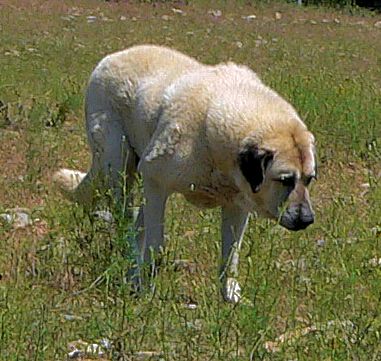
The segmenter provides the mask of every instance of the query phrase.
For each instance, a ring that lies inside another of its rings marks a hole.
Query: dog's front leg
[[[167,191],[161,187],[154,181],[148,178],[149,179],[144,179],[144,189],[145,203],[143,207],[141,207],[136,224],[138,231],[138,245],[140,256],[140,260],[138,260],[138,265],[145,264],[150,266],[150,275],[155,274],[155,257],[164,246],[164,219],[165,207],[168,196]],[[139,276],[138,281],[139,285],[141,282],[141,276]],[[141,269],[137,271],[140,273]]]
[[[235,303],[239,302],[241,296],[240,292],[241,290],[237,280],[238,272],[239,252],[244,232],[247,224],[248,216],[247,212],[235,206],[226,206],[222,208],[222,223],[221,227],[222,239],[222,263],[220,273],[220,279],[222,283],[222,291],[224,299],[229,302]]]

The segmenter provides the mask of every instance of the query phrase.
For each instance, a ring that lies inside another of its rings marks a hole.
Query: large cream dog
[[[314,155],[314,139],[292,106],[261,82],[255,73],[248,68],[231,63],[208,66],[178,52],[164,47],[144,45],[134,47],[108,56],[101,61],[91,75],[86,94],[86,127],[92,154],[92,166],[87,174],[64,169],[56,173],[55,180],[76,199],[89,204],[94,199],[95,185],[111,188],[117,198],[121,197],[125,180],[129,187],[134,180],[134,172],[140,172],[143,178],[145,202],[140,211],[136,227],[144,229],[138,238],[140,260],[150,263],[152,252],[161,250],[164,240],[164,211],[168,196],[175,192],[183,194],[188,201],[200,207],[222,207],[222,267],[223,293],[226,300],[235,302],[239,299],[240,288],[235,278],[237,274],[238,254],[249,212],[254,211],[262,216],[276,220],[289,230],[304,229],[314,221],[307,186],[316,175]]]

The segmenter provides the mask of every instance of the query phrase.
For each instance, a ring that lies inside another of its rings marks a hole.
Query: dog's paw
[[[223,294],[225,301],[229,302],[230,303],[235,303],[233,304],[240,302],[241,298],[241,288],[238,282],[235,278],[227,278],[224,287]]]

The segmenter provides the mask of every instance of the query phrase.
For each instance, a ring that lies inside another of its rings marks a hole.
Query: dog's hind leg
[[[248,221],[248,213],[245,211],[235,206],[226,206],[222,208],[222,223],[221,227],[222,239],[222,262],[220,274],[220,279],[223,285],[222,293],[226,301],[236,303],[240,300],[241,297],[240,292],[241,290],[237,280],[238,272],[239,252],[240,250],[244,232]]]
[[[135,152],[131,146],[127,135],[124,129],[125,118],[113,107],[110,97],[102,82],[97,78],[97,74],[93,75],[87,89],[85,110],[86,114],[86,127],[88,139],[92,156],[92,163],[90,169],[87,174],[75,171],[67,170],[60,170],[55,174],[54,179],[60,185],[62,190],[72,199],[92,208],[95,204],[98,191],[104,192],[110,189],[113,196],[117,202],[123,201],[124,191],[130,189],[134,181],[137,162],[137,157]]]
[[[86,124],[88,139],[92,155],[92,164],[90,170],[75,191],[77,198],[84,203],[94,202],[96,190],[106,190],[110,189],[114,198],[118,203],[124,200],[126,195],[134,182],[137,162],[137,157],[129,141],[128,136],[125,132],[124,125],[125,120],[121,114],[114,108],[109,97],[102,84],[93,79],[88,86],[86,98]]]

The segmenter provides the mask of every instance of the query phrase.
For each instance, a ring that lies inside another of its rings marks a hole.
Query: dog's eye
[[[281,183],[282,183],[283,186],[290,187],[295,187],[296,181],[296,180],[294,176],[281,176],[277,179],[274,180]]]
[[[309,186],[313,179],[316,179],[316,176],[314,175],[310,176],[306,176],[304,179],[304,184],[305,186]]]

